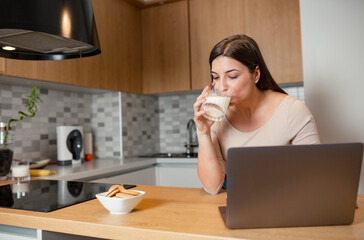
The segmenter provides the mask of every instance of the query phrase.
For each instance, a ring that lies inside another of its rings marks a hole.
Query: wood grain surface
[[[212,49],[218,42],[227,37],[233,35],[245,33],[244,6],[244,1],[238,0],[226,0],[222,1],[218,0],[190,0],[190,27],[191,49],[191,72],[192,90],[198,90],[202,89],[211,82],[211,78],[209,60],[209,56]]]
[[[189,50],[188,15],[188,8],[187,1],[180,1],[156,7],[142,9],[142,32],[143,72],[143,93],[154,93],[180,91],[190,90],[190,71]]]
[[[5,74],[5,59],[1,57],[0,58],[0,74]]]
[[[245,8],[246,34],[252,37],[258,44],[265,59],[266,63],[277,83],[284,83],[303,82],[302,58],[301,41],[300,21],[299,0],[244,0]]]
[[[0,208],[0,218],[2,224],[60,232],[79,235],[117,239],[264,239],[348,239],[361,239],[364,235],[364,195],[359,195],[358,200],[359,209],[357,209],[353,225],[337,226],[255,229],[244,229],[232,230],[226,228],[218,210],[218,206],[226,205],[226,192],[215,195],[210,195],[198,188],[187,188],[144,186],[136,186],[138,190],[146,191],[146,195],[139,205],[130,213],[125,215],[111,215],[96,199],[47,213]]]
[[[92,0],[97,29],[102,52],[98,55],[79,59],[72,59],[57,61],[29,61],[10,59],[6,59],[6,74],[12,76],[35,79],[67,84],[105,89],[141,93],[142,89],[141,60],[141,53],[140,14],[140,9],[124,1],[116,0]]]

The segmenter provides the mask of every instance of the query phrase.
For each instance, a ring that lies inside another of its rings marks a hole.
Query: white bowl
[[[137,190],[132,190],[141,193],[137,196],[133,196],[124,198],[112,197],[105,197],[106,192],[97,194],[96,195],[97,198],[100,202],[106,209],[110,211],[111,214],[123,214],[130,213],[140,202],[145,194],[145,192]]]

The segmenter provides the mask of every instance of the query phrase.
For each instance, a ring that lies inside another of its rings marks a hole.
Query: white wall
[[[364,141],[364,0],[300,0],[301,22],[305,100],[315,117],[321,138],[323,143]],[[361,178],[358,192],[364,194],[364,164],[361,171]]]

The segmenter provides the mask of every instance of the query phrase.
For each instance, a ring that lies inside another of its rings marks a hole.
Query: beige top
[[[218,159],[219,159],[225,173],[226,167],[227,149],[234,147],[257,146],[288,145],[291,144],[316,144],[320,143],[319,135],[313,116],[305,104],[297,98],[287,95],[282,101],[270,120],[261,127],[251,132],[243,132],[233,127],[226,117],[221,122],[215,122],[211,129],[212,142],[214,144]]]

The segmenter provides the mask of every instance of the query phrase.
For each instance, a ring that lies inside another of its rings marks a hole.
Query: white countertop
[[[58,171],[56,172],[58,173],[43,177],[43,179],[64,180],[80,180],[98,176],[120,172],[120,174],[124,171],[131,171],[134,169],[138,169],[159,164],[197,164],[197,158],[129,158],[123,159],[107,158],[102,159],[94,159],[90,161],[84,161],[83,163],[71,165],[62,166],[56,165],[49,165],[45,167],[45,169]]]

